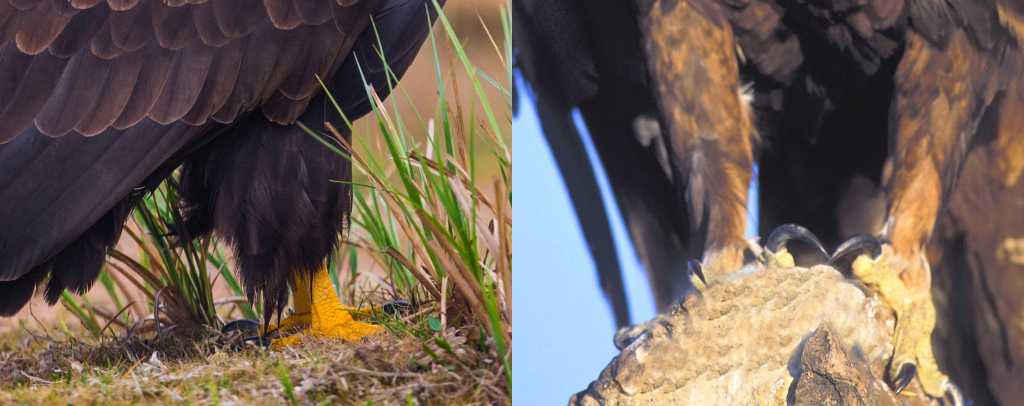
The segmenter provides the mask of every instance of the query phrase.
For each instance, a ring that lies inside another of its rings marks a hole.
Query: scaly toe
[[[346,311],[339,309],[341,312],[322,318],[314,317],[313,323],[309,327],[291,335],[274,339],[273,348],[287,347],[301,342],[305,337],[310,336],[319,338],[338,339],[351,342],[360,340],[380,333],[384,331],[382,326],[355,320]]]
[[[897,392],[902,390],[916,377],[925,393],[938,399],[945,395],[949,384],[949,378],[939,370],[931,345],[931,336],[935,326],[936,314],[930,291],[910,288],[899,278],[900,272],[894,268],[892,259],[894,255],[888,246],[883,246],[879,258],[872,259],[865,255],[858,256],[852,263],[852,273],[879,296],[894,311],[896,319],[893,354],[888,369],[888,381]]]
[[[308,328],[311,323],[311,316],[309,312],[305,312],[301,313],[293,313],[286,317],[277,324],[271,324],[266,333],[278,332],[283,333],[289,333],[299,331]]]

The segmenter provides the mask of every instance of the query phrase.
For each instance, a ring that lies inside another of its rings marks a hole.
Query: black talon
[[[414,310],[414,306],[410,302],[401,299],[397,299],[386,303],[382,306],[383,313],[393,316],[405,315],[409,314]]]
[[[784,247],[787,242],[793,240],[803,241],[811,245],[826,259],[830,257],[820,241],[812,232],[801,226],[793,224],[784,224],[774,229],[767,238],[765,247],[771,252],[775,252]]]
[[[707,282],[700,263],[699,261],[692,259],[688,261],[687,266],[688,272],[691,274],[696,274],[703,284],[707,287]]]
[[[229,334],[236,331],[240,331],[244,334],[254,335],[258,335],[260,326],[257,321],[246,319],[238,319],[230,322],[224,325],[221,331],[224,334]]]
[[[866,252],[870,254],[872,258],[876,258],[882,254],[882,243],[875,237],[867,235],[857,235],[845,241],[839,246],[831,257],[829,262],[833,265],[842,260],[855,258],[856,256]]]
[[[893,391],[898,394],[904,390],[910,383],[916,374],[916,364],[909,362],[900,366],[899,371],[893,382]]]
[[[962,393],[956,385],[951,382],[947,382],[946,397],[952,398],[950,402],[955,406],[964,406],[964,401]]]

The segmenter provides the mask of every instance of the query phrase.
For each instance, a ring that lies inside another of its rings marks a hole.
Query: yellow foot
[[[853,274],[875,292],[895,311],[896,325],[894,336],[894,352],[887,372],[890,380],[898,391],[903,389],[913,377],[916,368],[916,376],[926,394],[940,399],[946,395],[947,390],[953,390],[948,377],[939,370],[931,344],[931,337],[936,321],[936,313],[929,286],[919,288],[907,285],[900,277],[901,271],[914,266],[924,266],[923,272],[929,272],[926,261],[923,265],[906,263],[893,253],[890,246],[884,245],[880,256],[874,259],[865,255],[857,256],[852,265]]]
[[[312,281],[302,276],[296,280],[293,298],[295,313],[282,320],[276,328],[285,333],[299,330],[294,334],[274,340],[271,346],[278,348],[295,344],[307,336],[341,339],[345,341],[356,341],[383,331],[381,326],[355,320],[352,315],[365,316],[369,315],[370,311],[346,306],[340,303],[326,271],[320,270],[313,275]]]

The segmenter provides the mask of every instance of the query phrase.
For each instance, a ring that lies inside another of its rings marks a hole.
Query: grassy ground
[[[5,389],[0,392],[0,404],[136,404],[143,402],[208,405],[235,404],[500,404],[509,402],[499,362],[466,338],[468,332],[451,329],[444,333],[445,340],[433,342],[402,333],[391,333],[357,344],[311,339],[288,349],[268,351],[214,334],[199,334],[189,339],[177,337],[160,340],[121,339],[96,345],[74,340],[35,337],[26,333],[6,335],[0,345],[0,381]]]
[[[355,305],[379,305],[393,299],[410,300],[413,310],[400,316],[373,314],[369,321],[384,325],[388,332],[356,344],[308,338],[293,347],[268,349],[245,343],[240,336],[219,334],[219,327],[226,321],[260,314],[249,306],[232,274],[230,252],[212,238],[179,247],[166,235],[181,216],[174,203],[174,182],[167,182],[137,207],[126,232],[92,292],[85,297],[65,293],[57,316],[35,317],[42,306],[30,307],[17,324],[0,325],[0,404],[313,404],[499,404],[511,402],[511,152],[507,146],[510,135],[510,46],[509,15],[482,10],[478,14],[450,5],[447,11],[473,23],[485,36],[459,37],[460,27],[442,16],[420,56],[426,77],[406,77],[404,83],[431,84],[435,93],[427,106],[408,106],[415,96],[399,87],[388,101],[377,101],[373,114],[353,126],[353,146],[334,133],[310,134],[353,164],[355,206],[347,239],[328,267],[342,301]],[[484,15],[498,16],[498,21],[484,21]]]

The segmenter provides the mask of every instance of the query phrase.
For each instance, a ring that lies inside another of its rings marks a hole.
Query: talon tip
[[[409,313],[413,310],[413,306],[410,302],[401,299],[397,299],[386,303],[381,307],[384,313],[392,316],[396,316]]]
[[[916,365],[913,363],[905,363],[899,367],[899,371],[893,382],[893,390],[898,394],[902,392],[910,383],[916,374]]]
[[[240,331],[244,333],[254,334],[258,334],[260,325],[257,321],[248,319],[238,319],[230,322],[224,325],[220,331],[224,334],[229,334],[236,331]]]
[[[809,230],[801,226],[794,224],[784,224],[774,229],[769,235],[766,241],[765,247],[772,252],[776,252],[783,248],[788,241],[795,240],[802,241],[812,246],[824,258],[829,259],[830,257],[819,239]]]
[[[879,257],[882,253],[882,243],[875,237],[867,235],[857,235],[847,240],[841,244],[831,256],[829,262],[831,266],[852,256],[858,255],[865,252],[870,254],[873,259]]]
[[[705,286],[708,285],[700,263],[699,261],[690,259],[687,264],[688,272],[696,275]]]
[[[951,382],[947,382],[946,393],[946,398],[950,398],[950,402],[955,406],[964,406],[964,399],[962,393],[956,385]]]

